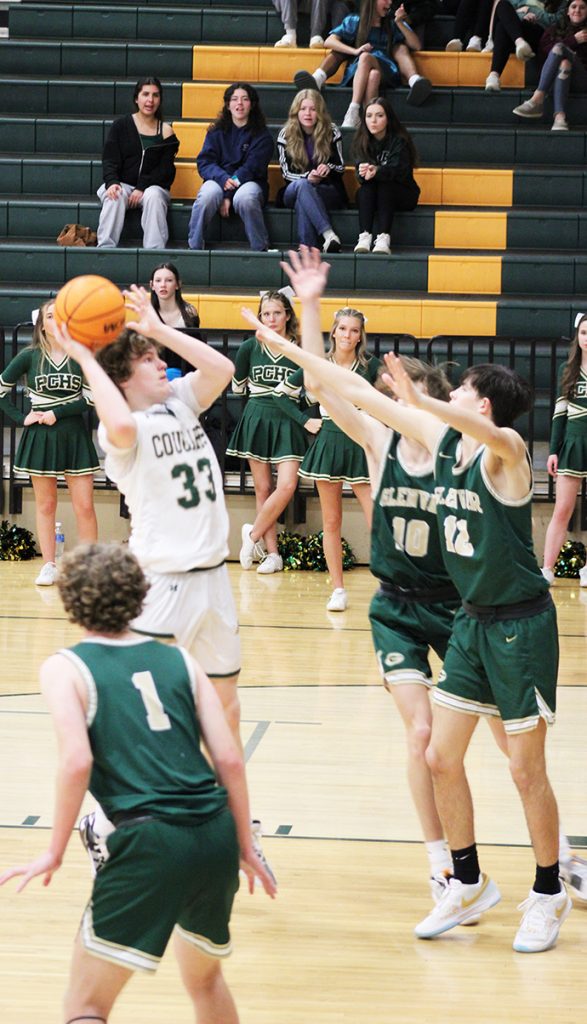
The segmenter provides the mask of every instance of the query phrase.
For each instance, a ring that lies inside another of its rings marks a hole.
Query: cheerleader
[[[253,480],[257,513],[254,523],[247,523],[242,526],[241,566],[246,570],[252,569],[254,559],[261,560],[257,572],[264,575],[283,570],[283,561],[278,552],[276,522],[295,492],[300,464],[306,451],[309,437],[320,429],[322,422],[300,408],[301,385],[293,392],[281,392],[278,405],[271,393],[298,368],[283,355],[275,356],[253,336],[245,340],[237,352],[232,389],[234,393],[249,396],[246,406],[229,442],[226,454],[248,459]],[[258,311],[259,320],[283,337],[298,344],[298,321],[288,297],[277,290],[263,294]],[[272,466],[276,466],[276,482],[273,478]]]
[[[347,594],[343,584],[342,543],[342,497],[343,483],[349,484],[358,499],[370,529],[372,508],[368,470],[363,449],[346,435],[328,415],[327,410],[321,407],[323,425],[315,443],[306,453],[299,471],[302,478],[315,481],[320,501],[323,527],[323,549],[333,589],[326,606],[329,611],[344,611],[348,603]],[[354,308],[343,308],[336,313],[330,333],[330,347],[326,357],[338,365],[350,369],[374,384],[381,362],[366,352],[365,316]],[[294,375],[292,385],[301,379]]]
[[[63,473],[70,493],[80,542],[94,542],[97,538],[97,524],[93,500],[93,473],[100,468],[90,433],[82,415],[91,403],[89,392],[83,387],[83,374],[78,364],[68,357],[54,338],[54,303],[50,301],[41,306],[33,331],[32,343],[15,356],[0,375],[0,408],[18,425],[24,427],[13,466],[15,471],[30,474],[35,501],[37,535],[44,564],[35,582],[38,586],[49,586],[55,582],[57,571],[55,560],[55,518],[57,506],[57,477]],[[16,384],[21,378],[25,379],[32,409],[25,414],[15,407],[9,397]]]
[[[556,481],[556,495],[554,512],[546,533],[544,557],[543,574],[550,584],[554,579],[554,565],[566,535],[568,524],[574,509],[578,491],[582,480],[587,477],[587,314],[580,314],[575,321],[575,335],[571,344],[568,359],[561,369],[550,440],[550,454],[547,461],[548,472]],[[580,570],[580,586],[587,587],[587,565]]]

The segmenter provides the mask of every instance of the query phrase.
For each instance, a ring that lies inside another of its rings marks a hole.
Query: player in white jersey
[[[127,500],[132,522],[130,545],[150,581],[150,591],[142,613],[131,625],[136,631],[175,639],[190,651],[214,682],[235,739],[242,751],[239,732],[240,710],[237,685],[240,668],[240,645],[236,611],[224,562],[228,552],[228,523],[221,473],[214,451],[197,418],[211,404],[231,381],[234,369],[231,361],[208,345],[160,322],[145,290],[133,286],[126,298],[136,317],[114,343],[99,351],[97,359],[91,350],[73,341],[62,327],[59,333],[65,349],[78,360],[89,383],[100,420],[99,440],[106,454],[105,470]],[[195,372],[169,383],[159,349],[166,346],[195,368]]]

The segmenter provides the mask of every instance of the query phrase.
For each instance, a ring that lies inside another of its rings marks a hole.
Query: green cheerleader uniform
[[[568,476],[580,479],[587,477],[587,373],[581,368],[571,399],[562,395],[561,384],[564,365],[559,372],[558,393],[553,416],[550,443],[550,454],[558,454],[558,475]]]
[[[36,476],[54,477],[61,474],[72,476],[92,474],[100,468],[90,432],[82,415],[92,403],[89,389],[85,388],[81,368],[76,362],[65,356],[60,364],[55,363],[37,348],[27,347],[12,360],[0,375],[0,408],[15,423],[22,426],[27,415],[16,408],[9,399],[17,381],[24,377],[26,391],[34,411],[52,411],[56,417],[55,425],[33,424],[24,428],[14,462],[15,471]]]
[[[228,455],[274,464],[289,461],[301,461],[308,447],[308,435],[304,428],[310,413],[300,407],[301,385],[293,389],[285,387],[280,390],[278,404],[273,397],[274,390],[286,384],[296,369],[296,365],[282,355],[274,356],[255,336],[245,340],[238,350],[235,361],[235,372],[232,383],[233,394],[249,396],[244,411],[230,439],[227,450]]]
[[[321,408],[323,423],[314,443],[304,457],[299,473],[302,478],[317,481],[344,482],[351,484],[369,483],[369,473],[363,449],[353,441],[330,419],[325,410]],[[356,359],[350,369],[373,384],[376,379],[381,361],[375,357],[367,355],[367,364],[363,367]],[[298,383],[295,375],[291,383]]]

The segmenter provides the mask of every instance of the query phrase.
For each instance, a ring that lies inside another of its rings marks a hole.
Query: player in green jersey
[[[128,627],[142,606],[149,586],[134,556],[120,545],[86,544],[64,558],[57,584],[69,619],[83,627],[86,637],[72,648],[55,653],[41,667],[41,688],[50,710],[58,744],[57,794],[53,830],[47,851],[28,864],[13,867],[0,876],[0,884],[20,875],[19,891],[40,874],[46,886],[61,863],[88,787],[117,826],[108,839],[109,859],[98,873],[76,938],[65,1005],[65,1022],[107,1021],[112,1006],[134,970],[155,971],[173,931],[182,978],[194,1005],[197,1024],[238,1024],[238,1013],[220,968],[220,959],[231,952],[228,924],[238,881],[239,856],[252,893],[257,876],[270,896],[275,896],[276,886],[253,848],[244,762],[228,727],[214,686],[187,652],[132,633]],[[199,747],[202,739],[209,753],[214,772]]]
[[[463,599],[435,697],[437,705],[427,758],[434,778],[436,801],[453,856],[454,875],[442,899],[415,931],[420,938],[431,938],[487,910],[501,898],[496,886],[479,869],[474,836],[472,803],[463,760],[480,715],[502,718],[507,733],[510,768],[522,800],[537,863],[534,885],[523,906],[524,915],[513,945],[519,952],[538,952],[552,947],[572,904],[559,877],[558,811],[546,771],[545,756],[546,725],[554,719],[558,645],[555,611],[532,549],[530,507],[532,491],[531,467],[523,440],[510,424],[528,406],[529,388],[516,373],[500,366],[475,367],[469,370],[447,404],[415,391],[398,358],[386,356],[390,384],[397,396],[416,408],[405,407],[338,367],[317,360],[321,353],[318,299],[302,307],[302,348],[295,356],[277,339],[276,350],[285,351],[310,373],[319,366],[322,381],[373,416],[426,447],[435,456],[436,494],[447,567]],[[325,282],[328,268],[316,265]]]

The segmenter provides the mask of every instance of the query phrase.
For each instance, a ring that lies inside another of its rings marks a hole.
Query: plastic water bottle
[[[62,525],[60,522],[56,522],[55,529],[55,561],[59,560],[62,556],[64,552],[65,543],[65,539]]]

